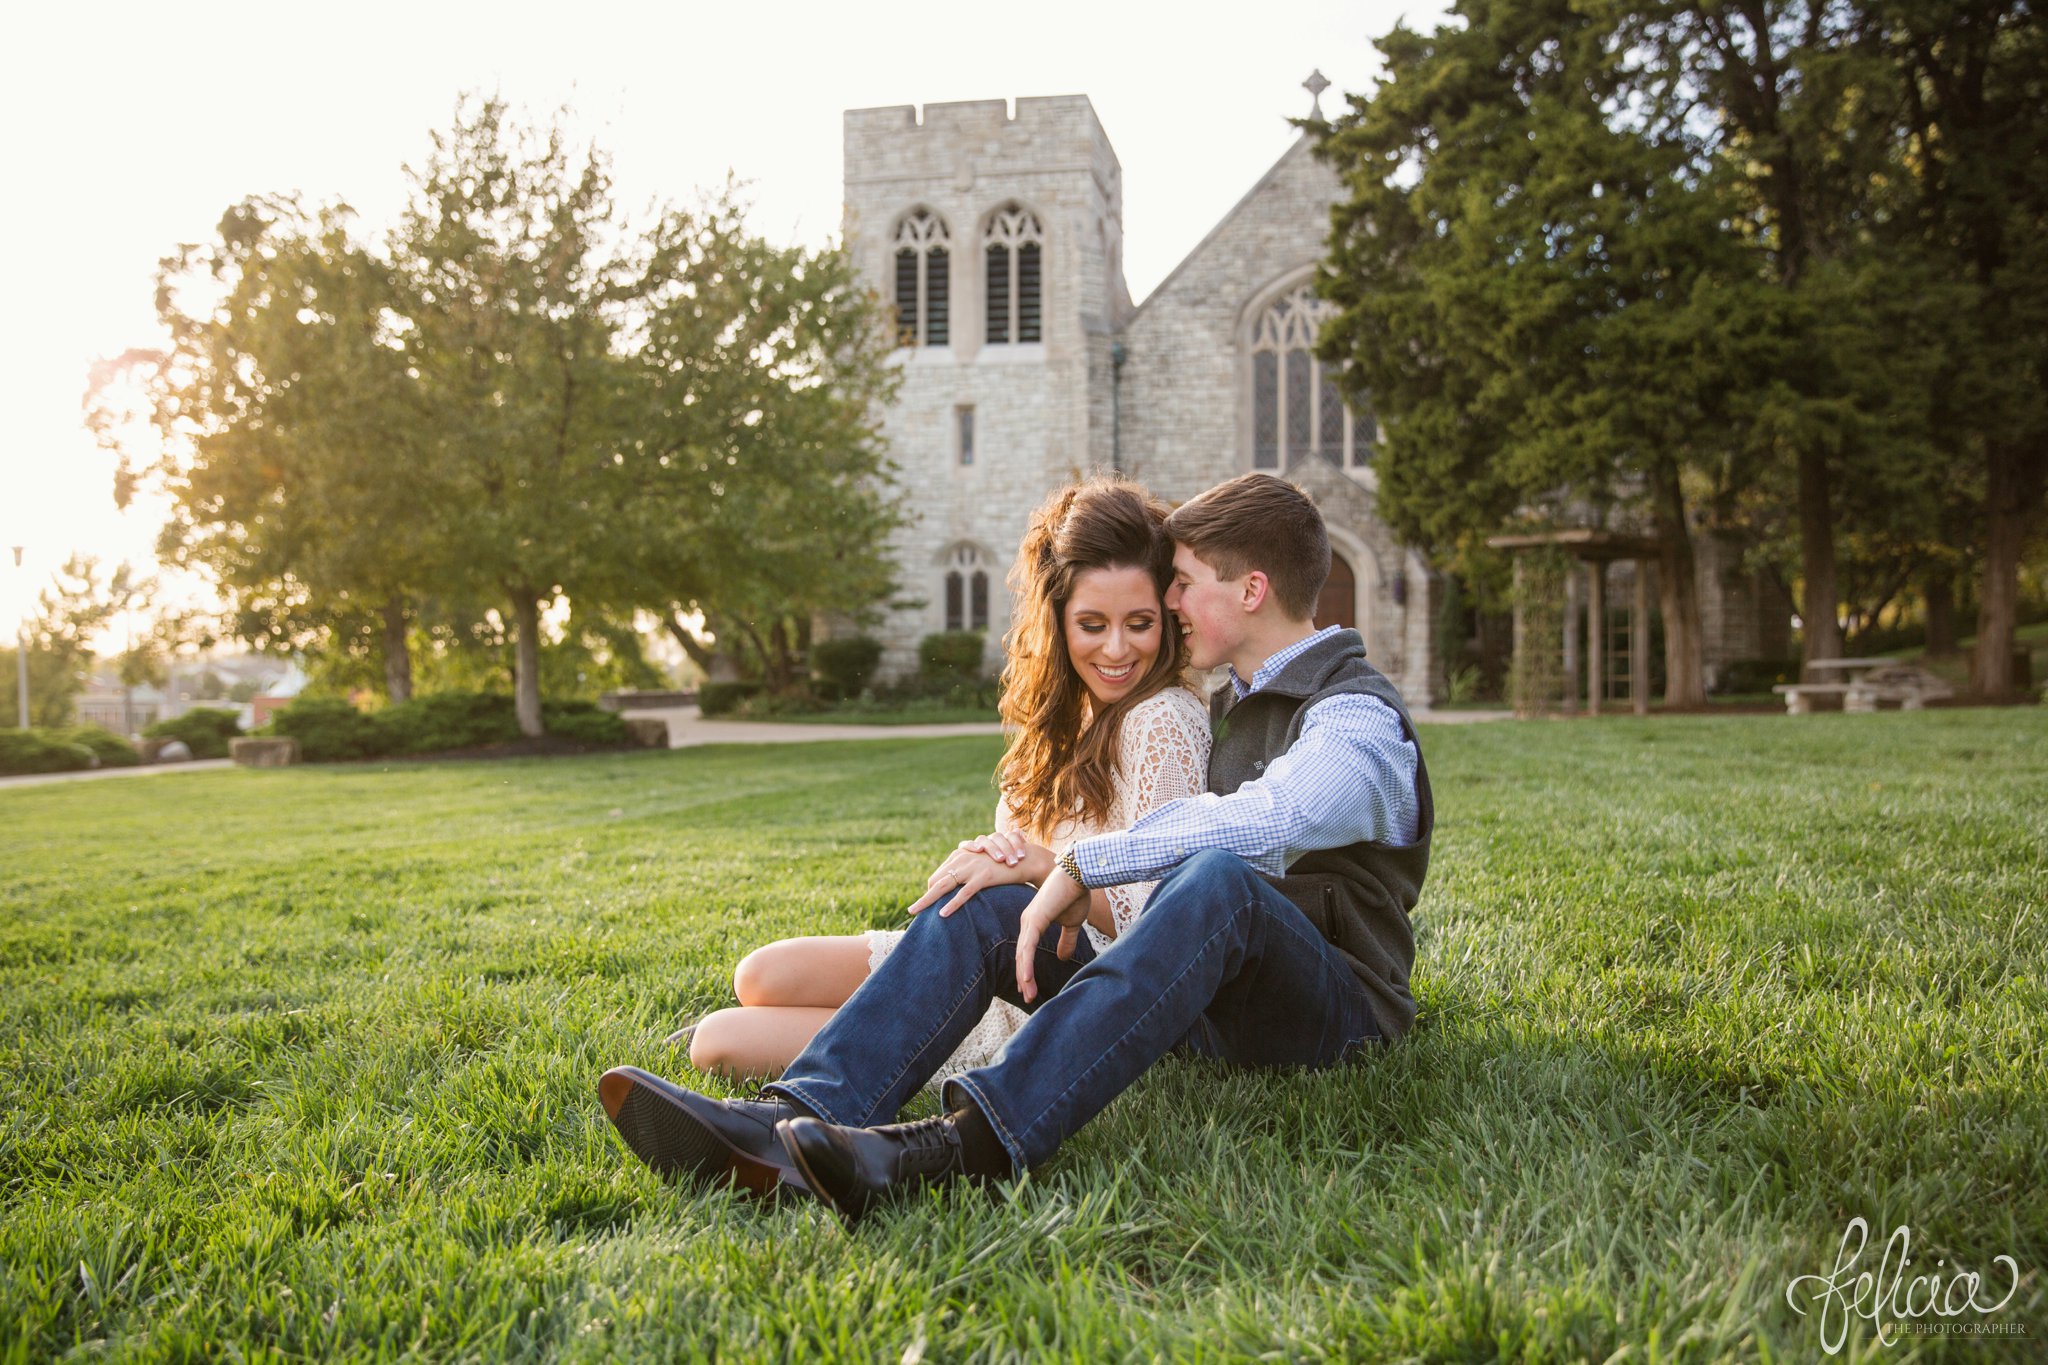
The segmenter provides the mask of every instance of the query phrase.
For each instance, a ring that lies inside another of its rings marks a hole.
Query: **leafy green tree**
[[[790,670],[799,625],[812,611],[863,608],[888,591],[881,539],[893,520],[876,412],[892,381],[884,316],[841,252],[774,248],[747,233],[732,189],[697,211],[665,210],[644,234],[628,231],[611,202],[603,157],[595,149],[572,155],[558,126],[545,132],[515,129],[499,103],[468,108],[415,179],[414,200],[392,242],[394,264],[410,295],[405,351],[434,400],[434,461],[449,482],[442,529],[460,585],[507,605],[522,729],[538,731],[541,607],[564,594],[584,620],[615,619],[648,605],[672,622],[693,608],[761,643],[773,669]]]
[[[40,727],[64,727],[73,724],[73,705],[94,665],[93,640],[125,613],[147,609],[156,588],[154,581],[140,576],[125,562],[106,572],[94,557],[74,555],[52,576],[51,585],[39,594],[35,611],[26,628],[30,699],[28,724]],[[4,675],[5,702],[0,717],[7,726],[21,726],[17,685],[18,646],[0,650],[0,675]],[[131,666],[124,655],[124,671]]]
[[[403,353],[425,396],[424,463],[436,471],[436,496],[410,529],[437,544],[440,571],[458,590],[501,605],[514,644],[516,713],[523,735],[541,734],[541,611],[560,594],[578,600],[616,584],[607,537],[627,487],[617,470],[634,430],[614,347],[636,302],[634,263],[612,199],[604,157],[594,148],[572,151],[559,122],[544,130],[518,127],[501,101],[465,102],[449,132],[434,134],[432,154],[411,176],[411,198],[390,240],[391,264],[404,294]]]
[[[207,569],[233,602],[235,633],[277,649],[325,648],[336,680],[381,653],[392,698],[409,693],[414,645],[425,640],[451,666],[506,643],[522,733],[540,733],[542,691],[557,678],[652,678],[625,623],[639,610],[710,613],[722,634],[758,641],[768,668],[789,671],[812,613],[857,613],[889,590],[881,546],[894,518],[876,415],[893,379],[881,310],[840,252],[773,248],[746,233],[732,188],[698,212],[663,210],[636,232],[615,208],[602,152],[571,147],[561,125],[522,126],[500,102],[468,100],[416,170],[407,207],[387,237],[363,243],[341,206],[311,212],[289,198],[254,198],[232,208],[209,245],[183,249],[164,264],[158,304],[174,343],[164,354],[134,353],[109,366],[96,392],[114,394],[119,372],[143,374],[162,452],[123,467],[121,493],[150,476],[171,492],[176,511],[163,543],[167,558]],[[566,600],[573,631],[560,643],[544,638],[543,612]],[[117,446],[125,429],[110,399],[94,418]],[[566,673],[542,666],[550,654],[581,660]]]
[[[644,342],[633,354],[631,382],[647,422],[631,461],[635,492],[614,530],[633,551],[622,561],[638,581],[661,589],[654,604],[687,654],[709,672],[713,651],[684,620],[701,613],[720,646],[739,655],[774,686],[788,687],[801,675],[799,656],[814,616],[828,613],[859,620],[894,590],[886,537],[901,521],[878,417],[897,387],[888,310],[863,284],[844,251],[777,247],[749,234],[731,186],[694,212],[669,214],[655,233],[648,271],[679,282],[648,318]]]
[[[157,306],[171,343],[163,352],[134,351],[98,369],[91,418],[118,449],[126,429],[117,403],[123,377],[140,382],[160,441],[152,457],[137,462],[126,451],[116,493],[123,504],[141,479],[152,478],[171,496],[171,516],[159,540],[165,562],[207,573],[227,601],[234,635],[284,653],[336,643],[382,654],[385,690],[398,702],[412,691],[405,625],[438,570],[435,539],[411,533],[413,519],[437,502],[431,467],[422,457],[419,384],[407,367],[390,271],[351,231],[351,214],[339,206],[309,212],[291,197],[258,197],[231,207],[208,244],[181,246],[159,268]]]
[[[1897,70],[1902,131],[1884,229],[1888,247],[1923,271],[1941,307],[1928,323],[1941,337],[1943,362],[1926,384],[1937,410],[1934,428],[1946,469],[1980,489],[1978,621],[1972,669],[1976,691],[1991,697],[2011,695],[2021,564],[2041,529],[2048,492],[2048,149],[2044,149],[2040,111],[2048,102],[2048,35],[2037,7],[2022,0],[1958,0],[1938,5],[1872,0],[1885,50]]]

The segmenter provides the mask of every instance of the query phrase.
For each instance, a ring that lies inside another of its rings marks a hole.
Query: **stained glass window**
[[[1326,369],[1321,373],[1317,396],[1318,412],[1318,452],[1332,462],[1340,465],[1344,464],[1345,415],[1343,402],[1332,374]]]
[[[1369,413],[1352,414],[1334,375],[1314,353],[1320,325],[1331,309],[1305,283],[1277,300],[1259,315],[1251,339],[1251,388],[1252,468],[1284,469],[1307,457],[1319,456],[1342,468],[1369,465],[1377,428]]]
[[[1272,351],[1261,351],[1253,355],[1253,385],[1254,469],[1279,469],[1278,421],[1278,355]]]
[[[1312,374],[1311,356],[1306,350],[1292,349],[1286,353],[1286,400],[1287,406],[1286,455],[1289,462],[1310,454]]]

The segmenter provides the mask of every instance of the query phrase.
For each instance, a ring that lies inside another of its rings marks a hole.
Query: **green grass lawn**
[[[1425,736],[1442,823],[1419,921],[1422,1022],[1406,1042],[1336,1073],[1252,1074],[1171,1059],[1002,1199],[959,1190],[914,1200],[848,1233],[818,1207],[760,1207],[660,1184],[624,1152],[595,1102],[598,1073],[621,1062],[690,1077],[659,1041],[681,1016],[724,1002],[732,961],[770,937],[895,923],[938,853],[988,819],[995,738],[708,749],[574,759],[198,773],[0,791],[0,1022],[10,1093],[0,1134],[0,1358],[742,1358],[948,1361],[1004,1357],[1675,1361],[1823,1359],[1819,1322],[1786,1306],[1789,1279],[1828,1273],[1852,1216],[1886,1232],[1910,1224],[1913,1272],[1979,1269],[1996,1300],[2010,1255],[2026,1278],[1996,1322],[2024,1326],[2026,1337],[1876,1341],[1860,1318],[1840,1360],[2039,1360],[2048,1349],[2048,710],[1710,717],[1439,727]]]

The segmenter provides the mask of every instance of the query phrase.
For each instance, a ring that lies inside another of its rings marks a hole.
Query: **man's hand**
[[[1063,960],[1071,959],[1082,926],[1086,920],[1090,903],[1089,892],[1077,884],[1066,872],[1055,867],[1042,883],[1037,893],[1022,915],[1016,952],[1015,975],[1020,994],[1026,1003],[1034,1001],[1037,994],[1035,979],[1035,954],[1045,932],[1056,924],[1061,928],[1056,955]]]

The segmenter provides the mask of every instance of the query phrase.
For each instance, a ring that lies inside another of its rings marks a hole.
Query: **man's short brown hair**
[[[1265,572],[1279,606],[1290,619],[1309,620],[1331,569],[1331,553],[1323,518],[1306,492],[1293,483],[1253,471],[1211,488],[1173,510],[1165,526],[1175,541],[1188,547],[1222,579],[1236,579],[1253,570]]]

